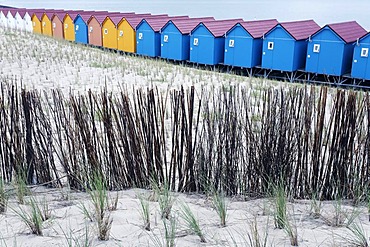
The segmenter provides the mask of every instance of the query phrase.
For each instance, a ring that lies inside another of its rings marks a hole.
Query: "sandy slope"
[[[164,62],[130,56],[123,56],[69,43],[31,34],[14,33],[0,29],[0,76],[9,80],[16,78],[21,80],[24,87],[45,90],[59,88],[66,94],[71,92],[84,93],[89,89],[99,91],[106,85],[109,91],[116,92],[123,87],[129,91],[133,88],[157,86],[162,89],[193,85],[197,87],[227,84],[239,84],[246,87],[255,88],[285,85],[274,82],[248,78],[172,65]],[[143,223],[139,211],[140,205],[136,194],[144,194],[148,198],[152,192],[140,190],[119,191],[118,209],[112,213],[113,222],[110,240],[105,242],[96,239],[96,222],[91,222],[83,216],[81,202],[93,210],[87,194],[76,192],[70,192],[68,201],[63,197],[60,190],[37,187],[32,189],[32,193],[40,200],[46,199],[50,207],[52,218],[44,224],[43,236],[33,236],[14,211],[20,207],[29,208],[18,204],[14,193],[11,195],[7,212],[0,215],[0,246],[68,246],[66,234],[82,241],[85,235],[85,229],[89,230],[88,238],[94,246],[155,246],[158,239],[163,243],[164,229],[163,224],[159,216],[158,203],[154,201],[150,202],[152,231],[148,232],[143,229]],[[248,234],[251,234],[250,226],[256,219],[261,239],[264,232],[268,233],[268,246],[289,246],[290,242],[284,230],[276,229],[274,225],[274,207],[271,199],[263,199],[243,201],[228,197],[228,219],[226,228],[220,228],[217,214],[212,207],[211,199],[204,196],[176,194],[177,199],[172,213],[178,218],[177,236],[176,241],[177,246],[249,246]],[[335,214],[335,202],[322,202],[322,216],[316,219],[310,214],[311,201],[296,201],[288,205],[288,213],[291,223],[297,227],[299,246],[349,246],[350,231],[344,226],[339,227],[329,226],[328,221],[332,221]],[[199,219],[200,224],[205,233],[207,243],[201,244],[198,237],[189,233],[182,219],[178,216],[179,202],[187,203]],[[370,227],[366,206],[352,207],[348,201],[341,208],[341,215],[359,214],[355,222],[362,225],[364,232],[370,235]]]
[[[219,82],[258,85],[258,87],[265,86],[266,82],[258,80],[235,76],[222,73],[217,73],[180,66],[174,66],[168,63],[151,59],[144,59],[133,56],[124,56],[80,45],[73,45],[65,41],[58,41],[38,35],[12,32],[0,29],[0,76],[14,77],[21,78],[25,86],[29,88],[43,89],[59,88],[65,92],[86,92],[86,89],[99,90],[106,85],[109,91],[124,88],[132,89],[132,87],[155,86],[162,88],[196,85],[211,85],[220,86]],[[269,81],[268,86],[277,84]]]
[[[164,227],[159,215],[159,207],[157,202],[150,200],[150,212],[152,231],[144,231],[143,222],[140,212],[140,204],[137,195],[143,195],[149,199],[153,193],[149,191],[137,190],[118,191],[119,200],[117,210],[112,212],[113,224],[109,241],[98,241],[96,234],[96,222],[92,222],[83,215],[81,208],[81,202],[93,212],[92,206],[86,193],[70,192],[68,200],[62,195],[61,191],[41,188],[33,188],[32,193],[36,195],[39,201],[46,200],[51,211],[52,218],[44,223],[43,236],[30,235],[30,231],[13,211],[26,206],[18,204],[16,199],[12,195],[9,205],[8,211],[0,217],[1,246],[67,246],[67,236],[72,236],[82,242],[87,228],[92,246],[155,246],[158,240],[163,241],[164,237]],[[178,246],[249,246],[248,234],[251,233],[250,226],[256,219],[261,239],[267,228],[269,246],[289,246],[290,242],[283,230],[275,228],[274,223],[273,199],[260,199],[244,201],[228,198],[228,215],[226,228],[220,227],[217,214],[212,206],[211,199],[204,196],[194,195],[175,194],[176,200],[172,213],[177,217],[178,221],[176,242]],[[288,212],[291,222],[297,226],[299,246],[351,246],[347,239],[353,238],[349,230],[344,227],[337,227],[329,226],[326,221],[332,221],[334,216],[334,202],[322,202],[322,216],[316,220],[310,213],[310,201],[297,201],[288,205]],[[201,244],[198,237],[190,233],[181,217],[179,217],[179,205],[184,202],[189,205],[198,219],[206,237],[207,243]],[[365,232],[370,233],[370,225],[368,221],[365,207],[354,207],[344,204],[341,212],[349,216],[353,213],[358,214],[356,223],[361,224]],[[112,198],[117,194],[113,193]]]

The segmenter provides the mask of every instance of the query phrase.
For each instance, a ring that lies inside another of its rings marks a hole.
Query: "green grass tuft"
[[[42,235],[43,225],[44,222],[51,218],[50,211],[48,207],[48,203],[44,198],[44,201],[40,203],[40,202],[35,199],[34,197],[30,197],[28,204],[29,205],[29,209],[25,209],[20,205],[18,209],[12,209],[14,213],[20,217],[23,223],[25,223],[27,227],[31,230],[32,234],[38,235]]]
[[[175,201],[175,198],[172,193],[170,189],[169,184],[165,181],[161,186],[159,183],[156,179],[151,179],[151,185],[156,195],[159,205],[161,217],[163,219],[170,219],[170,218],[172,207]]]
[[[253,222],[252,222],[249,224],[250,232],[247,233],[248,238],[249,246],[254,247],[265,247],[267,246],[268,232],[268,226],[266,226],[266,229],[262,236],[261,235],[258,228],[257,218],[255,217]]]
[[[108,208],[108,196],[106,183],[102,175],[98,173],[94,173],[91,185],[91,189],[87,190],[90,196],[91,201],[94,207],[95,218],[98,226],[98,236],[99,240],[103,240],[105,241],[109,239],[110,232],[113,220],[110,215]],[[85,212],[85,217],[86,215],[90,218],[88,213]],[[86,211],[86,207],[83,206],[83,210]]]
[[[279,183],[273,186],[273,188],[275,207],[274,217],[275,227],[276,227],[283,230],[287,221],[287,198],[284,186],[283,186],[282,182],[279,182]]]
[[[362,247],[369,247],[370,245],[370,241],[369,237],[365,231],[361,223],[352,222],[351,224],[347,226],[347,228],[350,232],[351,235],[349,237],[345,238],[351,246]],[[368,240],[369,238],[369,242]]]
[[[220,222],[221,227],[225,227],[226,225],[227,214],[228,206],[225,195],[224,195],[223,191],[219,192],[215,190],[212,196],[212,203],[214,208],[219,216]]]
[[[150,222],[150,205],[148,200],[146,199],[148,198],[144,198],[144,196],[140,194],[137,194],[137,196],[139,199],[140,205],[140,209],[139,211],[143,221],[144,225],[144,229],[148,231],[152,230],[151,229]]]
[[[0,177],[0,213],[4,213],[6,211],[8,199],[8,196],[5,190],[5,185],[4,181],[2,177]]]
[[[26,180],[26,176],[25,172],[20,172],[20,173],[16,175],[16,191],[17,197],[19,204],[24,204],[25,201],[24,200],[25,196],[29,194],[29,190],[27,186]]]
[[[179,213],[180,217],[184,220],[188,228],[192,233],[197,235],[202,243],[206,243],[206,240],[202,231],[200,227],[199,222],[196,218],[188,205],[184,203],[181,203],[180,207],[180,211]]]

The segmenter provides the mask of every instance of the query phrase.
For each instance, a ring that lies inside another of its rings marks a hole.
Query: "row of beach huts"
[[[138,14],[133,12],[122,13],[118,12],[71,10],[39,9],[9,8],[0,8],[0,26],[10,29],[32,32],[70,41],[153,57],[182,61],[187,61],[198,64],[213,65],[223,64],[229,66],[245,68],[260,68],[270,70],[292,72],[300,70],[309,73],[339,77],[344,75],[363,80],[370,80],[370,63],[369,58],[370,34],[355,21],[330,24],[320,27],[314,20],[308,20],[279,23],[276,19],[247,21],[239,19],[216,20],[212,17],[193,18],[186,16],[169,16],[165,14],[153,15],[149,13]]]

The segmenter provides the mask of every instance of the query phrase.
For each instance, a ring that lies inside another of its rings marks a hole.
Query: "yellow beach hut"
[[[53,15],[56,13],[62,13],[66,11],[62,10],[58,10],[50,9],[46,9],[42,16],[41,17],[41,28],[42,34],[44,34],[46,36],[53,36],[52,19]]]
[[[74,24],[74,20],[79,13],[83,13],[85,11],[67,11],[63,19],[63,25],[64,39],[70,41],[75,41],[75,35]]]
[[[102,29],[102,24],[108,15],[113,15],[111,16],[117,15],[121,16],[123,14],[119,13],[112,13],[106,12],[102,14],[101,12],[97,12],[97,14],[95,14],[91,15],[91,16],[87,22],[88,28],[88,40],[89,44],[96,46],[103,46]]]
[[[40,12],[34,12],[31,19],[33,28],[33,32],[38,34],[42,34],[41,19],[44,13],[44,11]]]
[[[52,29],[52,21],[51,23],[52,16],[55,14],[52,12],[47,12],[43,14],[41,18],[41,30],[44,35],[52,37],[53,36]]]
[[[26,9],[26,12],[23,18],[23,19],[25,23],[25,30],[28,32],[33,32],[34,27],[33,25],[32,18],[34,13],[37,12],[43,12],[46,10],[42,9]],[[1,14],[0,16],[1,18]]]
[[[102,39],[103,47],[109,48],[112,49],[117,49],[117,32],[116,23],[118,23],[122,18],[130,16],[134,16],[137,14],[133,13],[121,13],[117,14],[109,14],[103,21],[101,25],[102,35]]]

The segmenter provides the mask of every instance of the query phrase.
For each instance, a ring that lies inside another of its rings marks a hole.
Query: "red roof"
[[[25,18],[24,17],[27,11],[25,10],[19,10],[18,13],[21,18]]]
[[[42,15],[43,17],[44,12],[34,12],[34,14],[38,19],[39,20],[41,21]]]
[[[95,18],[98,22],[101,25],[106,18],[108,17],[112,18],[115,17],[113,18],[118,18],[122,19],[124,16],[129,15],[133,15],[136,13],[132,12],[128,12],[130,13],[109,13],[101,15],[97,14],[99,15],[91,15],[90,19],[89,17],[88,23],[90,22],[92,18]]]
[[[66,11],[62,10],[46,9],[41,9],[33,11],[33,14],[41,21],[42,16],[45,14],[47,15],[50,20],[54,14],[55,13],[62,13]]]
[[[213,21],[202,22],[197,25],[192,31],[192,32],[201,24],[202,24],[211,32],[214,37],[220,37],[224,35],[227,31],[237,23],[239,22],[243,22],[243,19],[229,19],[225,20],[221,20]]]
[[[8,14],[12,8],[3,8],[5,9],[1,9],[1,10],[6,17]]]
[[[14,18],[16,14],[19,10],[18,9],[10,9],[9,11]],[[19,9],[22,10],[24,9]]]
[[[350,22],[345,22],[339,23],[329,24],[322,28],[328,27],[334,31],[337,35],[347,43],[355,42],[357,39],[367,34],[367,31],[355,21],[348,21]]]
[[[52,12],[48,12],[44,13],[48,18],[50,21],[52,17],[52,16],[56,13]]]
[[[60,10],[56,11],[45,12],[45,14],[49,19],[50,20],[51,20],[53,16],[57,13],[59,13],[65,15],[65,11],[63,10],[58,11]]]
[[[71,17],[71,15],[75,15],[73,19],[74,19],[76,15],[77,17],[77,14],[84,13],[84,11],[82,10],[66,10],[63,12],[59,12],[54,14],[54,16],[56,16],[62,21],[64,21],[64,19],[67,14]]]
[[[160,18],[168,17],[168,15],[167,14],[163,14],[161,15],[148,15],[147,17],[143,16],[132,16],[124,18],[133,29],[136,29],[136,27],[143,19],[147,19],[147,20],[151,19]]]
[[[117,16],[111,16],[113,17],[109,16],[109,17],[113,23],[117,26],[121,21],[124,18],[140,18],[149,17],[152,15],[149,13],[143,13],[145,14],[140,14],[126,15],[121,17]]]
[[[45,11],[45,9],[24,9],[28,12],[34,13],[33,12]]]
[[[97,20],[97,21],[101,26],[101,24],[105,19],[108,15],[109,14],[105,14],[101,15],[97,14],[98,15],[91,15],[88,21],[87,22],[87,23],[91,23],[90,22],[93,18]]]
[[[43,9],[39,9],[35,10],[27,10],[27,11],[31,17],[35,14],[37,13],[41,13],[42,14],[46,11]]]
[[[60,20],[63,21],[64,18],[67,13],[68,12],[62,12],[64,13],[60,12],[58,13],[54,13],[54,14],[52,18],[52,20],[55,16],[56,17]]]
[[[7,7],[3,6],[5,7],[0,7],[0,11],[4,11],[17,10],[18,8],[11,7]],[[22,7],[21,9],[23,9]]]
[[[175,16],[173,17],[169,17],[161,18],[163,17],[151,18],[145,18],[141,21],[144,21],[145,20],[148,24],[155,32],[159,32],[162,27],[170,20],[183,19],[187,19],[188,21],[189,17],[187,16]]]
[[[76,17],[75,16],[74,21],[77,17],[77,15],[78,17],[79,15],[86,24],[88,20],[89,20],[92,15],[98,16],[99,15],[104,15],[104,19],[108,14],[107,10],[106,12],[98,11],[100,12],[91,11],[93,12],[86,12],[76,15]]]
[[[259,38],[263,37],[263,35],[273,28],[279,22],[275,19],[270,19],[268,20],[247,21],[238,23],[239,24],[254,38]]]
[[[34,13],[39,12],[45,12],[45,9],[26,9],[26,14],[27,12],[30,16],[31,17],[32,17]]]
[[[78,14],[82,15],[80,14],[92,13],[96,13],[93,11],[79,11],[81,12],[73,11],[67,11],[66,14],[68,14],[71,18],[73,21],[77,16]]]
[[[284,22],[276,25],[281,25],[294,39],[299,40],[306,39],[311,35],[316,32],[320,29],[320,27],[315,21],[311,20],[306,20],[302,21]]]
[[[2,12],[5,16],[5,12],[6,14],[8,10],[9,12],[9,8],[0,8],[0,12]]]
[[[204,17],[202,18],[193,18],[187,19],[171,20],[167,22],[165,26],[162,27],[162,29],[169,23],[173,23],[182,34],[189,34],[200,22],[209,21],[214,21],[214,18],[212,17]]]

